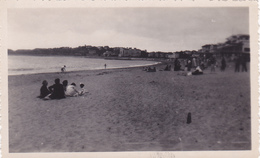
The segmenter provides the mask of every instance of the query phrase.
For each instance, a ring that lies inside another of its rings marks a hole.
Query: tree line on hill
[[[80,47],[73,48],[69,47],[51,48],[38,48],[30,50],[31,49],[20,49],[16,50],[8,49],[8,55],[47,55],[45,56],[52,55],[57,55],[76,56],[102,56],[104,52],[108,51],[118,51],[116,50],[112,49],[114,48],[109,48],[108,46],[102,47],[84,46],[78,46]]]

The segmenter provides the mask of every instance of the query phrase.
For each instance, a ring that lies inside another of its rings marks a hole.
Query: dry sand
[[[101,151],[171,151],[212,150],[251,150],[250,101],[250,83],[249,72],[234,73],[234,68],[230,67],[224,72],[220,72],[218,68],[215,74],[206,69],[203,76],[182,76],[173,71],[144,72],[141,68],[131,68],[108,70],[84,71],[79,72],[39,74],[14,76],[9,76],[9,152],[78,152]],[[42,80],[48,80],[49,85],[53,84],[55,78],[66,79],[71,83],[85,83],[85,88],[91,93],[80,97],[72,97],[60,100],[52,100],[44,101],[37,98]],[[187,125],[187,115],[191,111],[192,122]],[[163,65],[159,65],[156,69],[161,69]]]

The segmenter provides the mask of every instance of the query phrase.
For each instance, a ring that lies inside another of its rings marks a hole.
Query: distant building
[[[248,35],[244,35],[238,34],[240,35],[235,35],[228,37],[226,43],[224,44],[226,44],[224,48],[225,48],[225,50],[236,53],[250,53],[250,36]]]
[[[92,49],[90,49],[89,52],[90,55],[92,55],[96,54],[96,50]]]
[[[208,45],[203,45],[201,51],[203,53],[216,53],[217,51],[217,45],[215,44],[206,44]]]
[[[245,53],[250,53],[250,36],[248,35],[244,35],[238,34],[240,35],[233,35],[227,38],[225,43],[211,44],[204,45],[201,47],[203,48],[198,51],[201,53],[215,53],[228,54]]]
[[[133,48],[135,49],[129,48],[120,48],[119,55],[117,56],[122,57],[141,57],[141,50],[139,49]]]
[[[179,58],[179,53],[175,52],[173,53],[169,53],[167,54],[167,58],[172,59]]]
[[[148,52],[148,57],[151,58],[155,58],[155,52],[150,52],[149,54]]]
[[[115,52],[111,51],[107,51],[103,53],[103,56],[108,57],[115,57],[119,55]]]
[[[109,46],[104,46],[103,48],[106,50],[110,49],[109,48]]]

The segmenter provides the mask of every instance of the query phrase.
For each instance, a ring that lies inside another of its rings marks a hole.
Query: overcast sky
[[[20,49],[48,48],[61,47],[75,47],[85,45],[119,47],[133,47],[150,51],[165,51],[196,50],[200,49],[203,44],[215,44],[220,42],[224,42],[227,37],[234,34],[249,34],[249,12],[248,8],[80,8],[73,9],[8,9],[8,48],[13,50]]]

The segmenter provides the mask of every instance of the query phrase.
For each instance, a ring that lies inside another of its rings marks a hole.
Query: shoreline
[[[124,69],[137,68],[141,68],[149,66],[157,66],[165,64],[166,62],[161,61],[157,61],[157,63],[153,64],[141,65],[135,66],[125,67],[111,68],[101,69],[97,69],[81,70],[77,70],[67,71],[63,73],[61,72],[48,72],[36,73],[20,74],[15,74],[9,75],[8,73],[8,77],[11,76],[19,76],[30,75],[45,74],[45,75],[52,74],[64,74],[71,73],[75,73],[79,72],[77,73],[92,71],[90,72],[95,71],[110,70]]]

